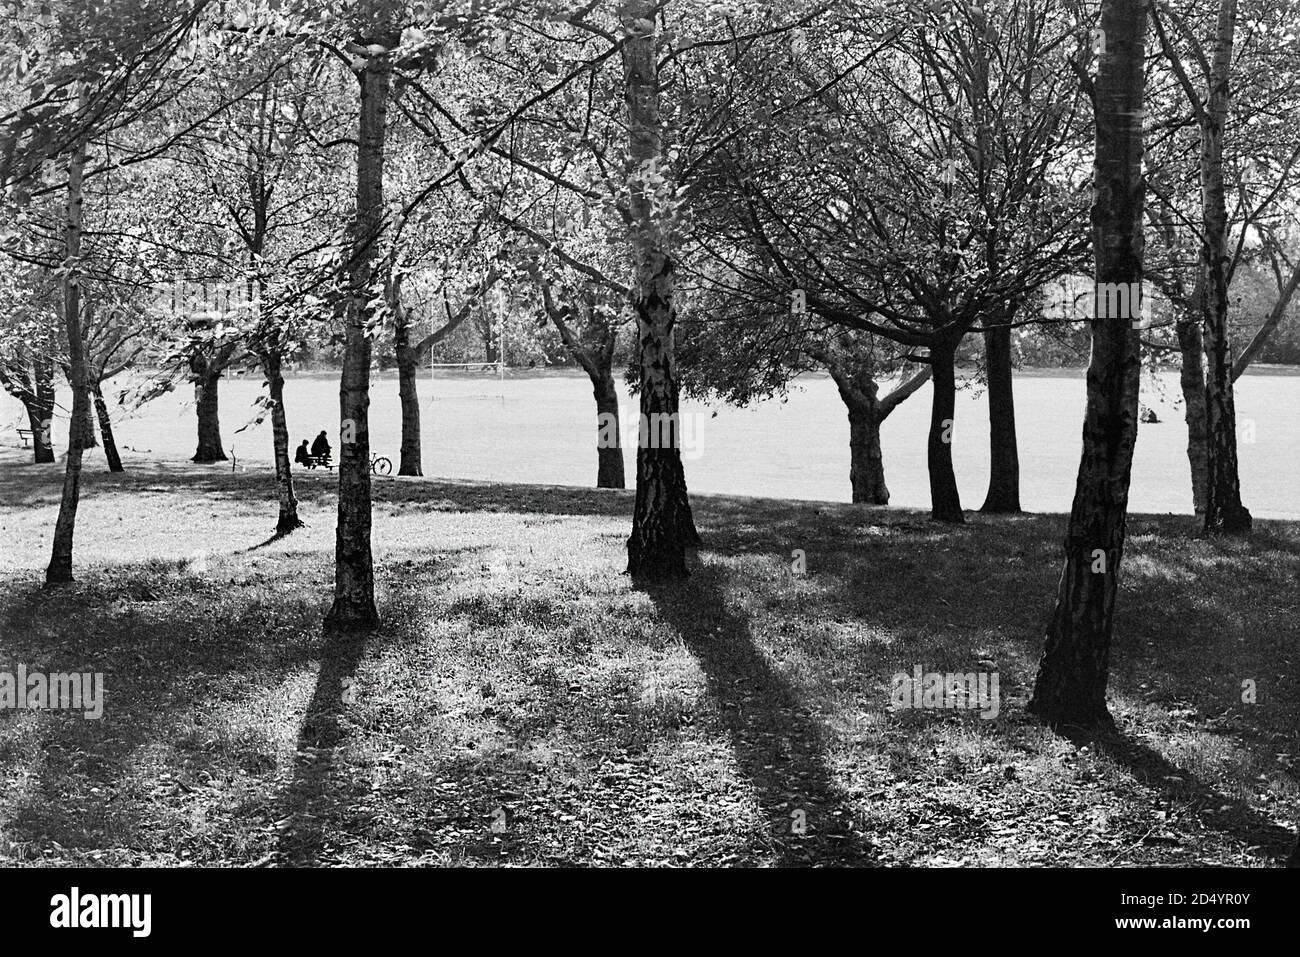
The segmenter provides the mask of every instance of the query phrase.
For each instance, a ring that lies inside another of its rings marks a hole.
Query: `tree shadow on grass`
[[[158,809],[175,811],[186,799],[175,791],[160,803],[152,790],[167,783],[187,794],[205,786],[197,776],[205,772],[219,779],[243,771],[275,788],[276,749],[273,733],[246,738],[222,731],[231,707],[264,698],[309,661],[321,661],[314,691],[298,734],[288,803],[288,829],[281,829],[280,845],[290,859],[307,864],[320,855],[326,833],[319,822],[333,804],[346,805],[351,796],[331,773],[338,743],[347,735],[345,680],[355,677],[363,653],[386,641],[405,638],[417,625],[410,606],[419,600],[413,588],[388,596],[380,611],[391,624],[368,641],[342,633],[322,640],[318,608],[299,601],[296,592],[268,592],[264,583],[243,595],[205,576],[180,574],[175,563],[153,562],[87,571],[75,585],[52,591],[33,583],[12,589],[0,602],[0,668],[22,661],[32,669],[105,673],[104,719],[90,722],[74,712],[24,712],[22,727],[0,724],[0,760],[28,760],[22,790],[0,801],[0,820],[7,838],[45,853],[53,841],[67,849],[57,856],[80,861],[83,853],[108,848],[155,856],[185,849],[203,853],[203,841]],[[403,568],[408,581],[435,565],[438,579],[449,573],[453,551]],[[165,783],[141,774],[141,767],[159,761],[169,772]],[[124,608],[118,606],[123,596],[135,598]]]
[[[583,487],[431,478],[373,478],[372,495],[375,504],[415,504],[442,511],[533,512],[561,515],[630,515],[633,491]],[[263,503],[273,525],[278,504],[274,489],[274,469],[268,468],[247,472],[234,472],[186,463],[157,462],[122,473],[86,474],[82,494],[88,498],[178,493],[190,498]],[[11,507],[57,507],[61,493],[62,473],[0,469],[0,501]],[[337,478],[294,473],[295,495],[306,514],[337,496]]]
[[[795,690],[769,663],[755,643],[748,621],[729,610],[722,578],[717,569],[705,564],[683,584],[647,584],[642,586],[663,619],[675,628],[704,671],[708,690],[716,702],[739,768],[755,789],[765,821],[760,850],[774,854],[782,866],[850,865],[867,866],[877,863],[874,850],[854,827],[854,806],[835,781],[827,762],[827,735],[802,704]]]
[[[1107,730],[1099,732],[1076,732],[1062,735],[1075,743],[1091,745],[1131,773],[1138,782],[1158,789],[1170,802],[1187,805],[1199,825],[1218,831],[1240,841],[1248,847],[1257,846],[1281,865],[1295,845],[1295,834],[1279,825],[1241,799],[1212,788],[1188,771],[1171,763],[1164,755],[1118,730]]]
[[[306,610],[287,607],[277,609],[281,633],[273,635],[266,630],[215,617],[219,593],[201,577],[183,578],[165,563],[151,562],[83,573],[75,584],[51,590],[34,583],[15,587],[0,603],[0,662],[7,667],[22,661],[32,670],[103,673],[103,714],[99,720],[85,720],[78,712],[49,711],[24,713],[32,728],[6,727],[15,762],[33,751],[25,741],[38,741],[39,758],[27,765],[25,786],[8,805],[5,832],[20,843],[46,849],[55,841],[72,854],[109,847],[159,847],[158,833],[147,833],[149,807],[138,765],[149,761],[156,746],[177,747],[182,726],[213,697],[227,694],[234,676],[255,675],[267,681],[300,666],[310,655],[297,625],[308,622]],[[175,757],[176,787],[189,786],[191,750]],[[155,602],[174,601],[172,614],[155,614]]]
[[[343,713],[353,699],[356,674],[371,634],[339,631],[328,633],[321,654],[318,679],[298,734],[293,776],[284,800],[287,812],[286,825],[278,844],[280,863],[296,866],[312,866],[318,862],[325,848],[327,831],[325,819],[331,805],[348,796],[331,785],[337,748],[345,736]]]
[[[291,537],[298,528],[283,532],[277,531],[264,540],[241,550],[239,554],[251,554],[265,549],[271,546],[281,542]],[[299,528],[305,528],[307,523],[303,523]]]
[[[398,643],[410,638],[416,624],[394,598],[380,606],[381,627],[374,632],[327,629],[320,653],[320,665],[314,690],[298,731],[292,779],[281,798],[284,816],[274,857],[277,865],[316,866],[329,863],[328,839],[359,798],[355,784],[336,772],[343,767],[338,754],[353,732],[347,711],[358,699],[357,674],[366,652],[382,644]],[[446,560],[453,555],[460,562],[481,551],[477,548],[453,549],[436,559],[438,579],[448,578],[456,563]]]

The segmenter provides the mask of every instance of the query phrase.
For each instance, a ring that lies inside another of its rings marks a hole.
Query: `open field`
[[[492,376],[453,376],[440,369],[436,381],[421,380],[424,474],[443,478],[584,486],[595,484],[595,411],[588,380],[580,373],[514,374],[502,385]],[[684,452],[687,481],[691,491],[845,502],[849,500],[848,426],[844,408],[829,377],[811,376],[800,381],[787,402],[769,401],[744,409],[685,402],[687,442]],[[1300,409],[1300,369],[1247,373],[1236,386],[1243,492],[1247,506],[1259,517],[1299,519],[1300,429],[1296,429],[1292,410]],[[1020,373],[1015,380],[1024,508],[1032,511],[1069,512],[1078,464],[1084,401],[1083,370],[1045,370]],[[1176,375],[1162,374],[1158,390],[1144,384],[1144,399],[1163,421],[1140,427],[1129,507],[1138,512],[1190,514],[1190,482]],[[929,507],[925,453],[930,397],[929,385],[899,408],[883,426],[882,443],[892,506]],[[128,463],[187,459],[195,448],[195,416],[190,388],[183,386],[116,425],[120,445],[152,451],[139,455],[123,450]],[[978,509],[988,482],[987,398],[971,388],[960,393],[954,440],[955,467],[965,507]],[[270,468],[270,423],[236,432],[253,418],[252,401],[263,391],[260,375],[221,381],[223,438],[242,464]],[[290,379],[286,400],[293,445],[326,428],[337,445],[338,374],[318,373]],[[371,392],[372,447],[397,462],[401,427],[395,376],[378,376]],[[0,442],[13,444],[22,406],[0,392]],[[624,422],[634,422],[635,403],[622,388]],[[55,426],[56,448],[66,444],[66,418]],[[90,453],[90,468],[102,468],[102,453]],[[633,455],[625,449],[630,477]]]
[[[77,584],[52,593],[39,587],[57,506],[58,468],[18,467],[7,451],[0,460],[0,663],[105,673],[103,719],[52,711],[0,714],[0,860],[12,864],[764,864],[1277,865],[1294,842],[1300,709],[1300,524],[1262,521],[1249,542],[1197,538],[1191,518],[1133,515],[1123,571],[1110,684],[1118,736],[1076,743],[1054,736],[1023,714],[1055,583],[1064,517],[973,518],[968,527],[937,527],[910,510],[700,495],[694,501],[704,544],[685,585],[638,590],[621,574],[632,494],[518,484],[377,480],[374,540],[382,629],[364,643],[322,639],[320,623],[332,586],[334,483],[316,474],[298,482],[307,529],[268,544],[276,510],[267,477],[173,463],[87,478],[78,526]],[[890,711],[890,676],[916,667],[940,671],[996,670],[1002,703],[995,720],[957,711]],[[807,575],[792,573],[792,550],[806,550]],[[1244,680],[1257,683],[1257,704],[1242,703]]]

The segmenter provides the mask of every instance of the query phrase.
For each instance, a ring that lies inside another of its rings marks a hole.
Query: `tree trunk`
[[[932,516],[934,520],[959,524],[965,523],[953,465],[952,444],[955,421],[955,344],[942,342],[930,348],[930,362],[933,372],[933,389],[932,412],[927,452],[927,458],[932,507]]]
[[[52,463],[55,459],[51,433],[55,399],[54,381],[55,363],[50,353],[51,343],[39,341],[26,344],[25,356],[0,367],[0,386],[23,405],[31,432],[34,464]]]
[[[1199,308],[1195,314],[1177,322],[1176,327],[1181,356],[1180,385],[1185,405],[1185,421],[1188,435],[1187,448],[1191,479],[1194,510],[1197,515],[1204,515],[1207,480],[1206,423],[1206,401],[1202,326]]]
[[[110,473],[124,472],[124,468],[115,441],[108,409],[100,387],[95,385],[92,390],[95,409],[98,419],[103,446],[108,464]]]
[[[633,305],[638,321],[641,382],[639,436],[637,455],[637,480],[632,532],[628,540],[628,574],[651,579],[685,577],[685,549],[698,544],[681,461],[677,382],[674,372],[672,329],[674,317],[672,302],[672,262],[660,254],[660,269],[646,290],[639,286],[634,292]]]
[[[402,435],[401,440],[399,475],[410,476],[422,476],[421,416],[417,386],[418,360],[416,353],[405,341],[405,334],[400,334],[396,355],[399,374],[399,393],[401,408]]]
[[[851,499],[853,503],[884,505],[889,502],[889,492],[885,483],[882,452],[880,444],[880,428],[891,406],[883,406],[878,397],[879,390],[870,361],[855,357],[846,360],[828,351],[817,351],[815,356],[828,370],[847,409],[850,429],[850,471]]]
[[[549,284],[544,282],[540,286],[544,310],[560,334],[561,340],[575,361],[583,368],[592,384],[597,407],[597,443],[598,463],[597,488],[625,488],[625,480],[618,399],[613,373],[613,362],[617,341],[617,331],[598,318],[594,295],[589,291],[574,297],[582,300],[585,307],[585,321],[580,335],[576,335],[566,319],[576,313],[571,304],[562,308],[556,304]]]
[[[375,602],[371,533],[372,526],[368,415],[371,350],[366,331],[374,316],[374,303],[382,294],[379,246],[384,226],[384,176],[386,115],[392,69],[388,53],[372,55],[358,75],[360,87],[360,116],[357,154],[356,207],[340,392],[341,434],[340,439],[338,520],[336,533],[335,596],[325,623],[328,629],[344,631],[373,629],[379,623]],[[361,45],[377,44],[390,51],[400,43],[400,36],[390,31]]]
[[[98,442],[96,438],[92,414],[93,398],[93,389],[87,389],[86,415],[83,420],[82,431],[82,451],[98,447]],[[91,378],[87,368],[86,382]]]
[[[887,505],[889,500],[889,491],[885,482],[880,436],[882,424],[895,408],[921,388],[932,376],[932,369],[927,365],[921,371],[902,382],[882,400],[879,396],[879,386],[875,379],[875,364],[869,352],[865,355],[838,355],[830,349],[804,347],[808,356],[823,364],[835,382],[841,398],[847,408],[850,427],[850,477],[852,501],[859,504]]]
[[[36,422],[32,425],[34,454],[35,464],[53,463],[55,459],[53,444],[53,420],[56,398],[54,382],[55,365],[52,357],[45,355],[34,358],[35,400],[34,410],[37,416]]]
[[[195,393],[197,413],[198,441],[196,452],[191,460],[197,463],[209,463],[227,460],[220,431],[218,382],[222,374],[222,368],[208,363],[195,380]]]
[[[34,463],[39,464],[53,462],[54,458],[52,445],[49,441],[50,437],[46,430],[47,416],[43,415],[34,402],[24,401],[24,407],[28,418],[29,428],[32,433],[32,441],[34,453]]]
[[[46,585],[72,582],[72,562],[75,524],[79,500],[83,440],[90,413],[85,345],[81,319],[80,268],[83,207],[84,144],[77,143],[69,159],[65,230],[65,258],[67,266],[62,281],[64,321],[68,339],[69,376],[73,399],[69,433],[69,449],[59,511],[52,546],[51,560],[46,571]]]
[[[606,369],[603,376],[593,380],[593,392],[597,406],[598,461],[597,488],[608,488],[621,489],[625,487],[625,475],[619,416],[618,398],[614,379],[610,370]]]
[[[1145,0],[1102,0],[1101,28],[1106,39],[1096,81],[1095,199],[1092,213],[1095,277],[1091,359],[1087,379],[1087,405],[1075,497],[1064,544],[1065,562],[1029,709],[1052,728],[1090,728],[1111,722],[1105,699],[1118,572],[1123,550],[1133,450],[1137,433],[1141,363],[1139,333],[1123,309],[1107,309],[1102,284],[1141,284],[1143,273],[1143,233],[1144,185],[1141,172],[1143,137]]]
[[[999,316],[1000,325],[983,331],[988,385],[990,444],[990,484],[981,511],[985,513],[1019,513],[1021,509],[1019,494],[1019,469],[1013,386],[1010,314]]]
[[[24,399],[23,404],[28,420],[29,428],[32,433],[32,439],[35,452],[34,462],[38,464],[42,461],[41,455],[43,434],[43,418],[34,402]]]
[[[282,359],[279,353],[269,351],[262,354],[261,360],[268,384],[270,401],[274,456],[279,504],[279,513],[275,533],[276,537],[282,537],[303,526],[298,514],[298,502],[294,491],[289,450],[290,439],[284,402],[284,380],[282,370]]]
[[[880,435],[881,424],[870,408],[850,406],[848,414],[850,429],[850,475],[852,502],[861,504],[888,505],[890,494],[885,481]]]
[[[1249,534],[1253,519],[1241,501],[1232,370],[1231,347],[1228,336],[1228,287],[1230,262],[1227,244],[1227,216],[1223,176],[1223,148],[1237,0],[1222,0],[1219,9],[1208,99],[1202,114],[1200,164],[1203,206],[1203,240],[1201,248],[1201,268],[1206,290],[1202,299],[1207,370],[1205,383],[1207,471],[1205,525],[1206,532],[1240,535]]]
[[[1261,326],[1235,361],[1232,368],[1232,378],[1234,382],[1240,377],[1263,348],[1271,335],[1286,315],[1288,306],[1300,286],[1300,260],[1297,260],[1288,278],[1280,287],[1278,297]]]
[[[629,38],[623,50],[631,168],[639,178],[631,192],[632,243],[636,262],[631,302],[637,320],[640,379],[640,420],[635,501],[632,530],[627,543],[629,574],[650,579],[686,577],[685,549],[698,544],[679,449],[678,388],[674,367],[674,264],[667,250],[670,225],[662,221],[669,213],[654,210],[656,187],[650,180],[662,162],[655,33],[653,27],[656,5],[652,0],[631,0],[623,10],[636,26],[650,25]]]

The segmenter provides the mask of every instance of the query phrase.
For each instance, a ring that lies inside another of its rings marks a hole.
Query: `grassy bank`
[[[1248,544],[1200,539],[1190,518],[1133,517],[1122,581],[1111,684],[1118,736],[1077,744],[1052,736],[1023,714],[1055,583],[1064,516],[985,519],[951,530],[906,511],[755,499],[696,497],[696,516],[705,544],[684,587],[637,590],[622,574],[631,494],[532,486],[378,480],[374,535],[382,629],[363,643],[320,636],[332,583],[333,489],[329,478],[307,477],[299,486],[308,527],[284,541],[266,542],[276,514],[268,477],[175,465],[121,476],[89,475],[78,529],[77,584],[55,593],[40,589],[57,502],[58,471],[6,464],[0,474],[0,667],[104,672],[107,691],[102,721],[59,712],[0,712],[0,861],[54,864],[1003,864],[1278,864],[1294,840],[1297,776],[1300,525],[1266,521]],[[918,665],[929,671],[996,670],[1002,699],[996,720],[961,711],[889,710],[890,675]],[[806,552],[807,574],[792,572],[793,550]],[[1242,703],[1245,680],[1256,682],[1257,703]]]

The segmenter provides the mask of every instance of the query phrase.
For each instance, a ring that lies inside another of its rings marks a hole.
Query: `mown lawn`
[[[639,591],[622,573],[631,494],[519,485],[377,480],[374,539],[382,629],[365,640],[324,639],[319,625],[332,588],[333,483],[321,476],[298,483],[308,529],[268,544],[276,512],[269,477],[171,464],[118,477],[88,474],[78,527],[77,584],[54,592],[42,589],[60,475],[5,459],[0,479],[0,669],[103,671],[107,690],[102,721],[59,712],[0,711],[0,861],[9,864],[532,864],[1278,865],[1291,846],[1300,794],[1297,772],[1300,525],[1264,521],[1249,543],[1202,540],[1189,517],[1132,517],[1111,674],[1117,735],[1082,743],[1056,738],[1024,715],[1059,566],[1064,517],[982,518],[956,529],[932,525],[918,512],[697,495],[696,516],[704,541],[688,584]],[[1002,701],[996,720],[960,711],[890,711],[890,676],[919,664],[927,671],[997,670]],[[807,574],[792,571],[793,550],[806,552]],[[1242,703],[1244,680],[1255,681],[1257,703]]]

